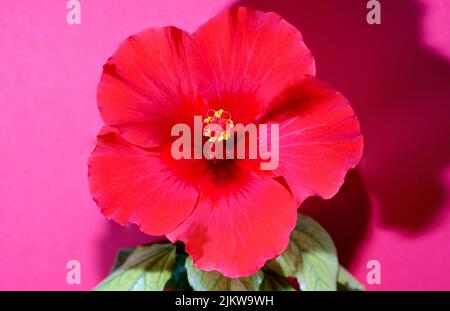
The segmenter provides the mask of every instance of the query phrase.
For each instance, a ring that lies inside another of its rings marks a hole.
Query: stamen
[[[231,119],[230,113],[222,109],[217,110],[210,110],[207,112],[207,116],[203,121],[204,130],[203,133],[204,136],[209,137],[208,141],[213,142],[227,140],[230,136],[230,129],[234,128],[234,123]]]

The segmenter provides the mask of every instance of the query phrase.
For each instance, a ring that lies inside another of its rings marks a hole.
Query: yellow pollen
[[[230,136],[230,129],[234,128],[234,123],[231,119],[231,115],[226,111],[222,109],[217,110],[209,110],[207,114],[208,115],[203,121],[204,130],[203,133],[204,136],[209,137],[208,141],[213,142],[227,140]]]

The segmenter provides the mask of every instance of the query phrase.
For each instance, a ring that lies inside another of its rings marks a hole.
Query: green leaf
[[[342,291],[364,291],[365,289],[364,285],[359,282],[351,273],[342,266],[339,266],[338,274],[337,279],[337,285],[339,290]]]
[[[148,246],[138,247],[131,253],[122,265],[118,268],[96,287],[95,290],[104,291],[110,291],[114,290],[125,291],[152,291],[163,290],[166,282],[170,279],[175,260],[175,247],[170,244],[155,244]]]
[[[277,273],[281,276],[286,277],[295,277],[299,266],[301,261],[300,255],[300,251],[299,247],[295,243],[291,241],[288,245],[287,249],[279,256],[277,258],[267,262],[266,266],[271,270]]]
[[[294,243],[300,250],[300,257],[301,261],[296,274],[300,287],[301,291],[334,291],[337,289],[336,284],[337,280],[338,264],[336,249],[332,240],[326,230],[310,217],[303,214],[299,214],[299,218],[296,227],[292,233],[291,238],[291,243]]]
[[[291,232],[290,242],[287,248],[281,255],[267,263],[267,268],[284,277],[296,277],[302,291],[312,291],[319,290],[336,291],[336,287],[338,267],[338,262],[336,250],[333,241],[324,228],[310,217],[303,214],[299,214],[297,224],[292,233]]]
[[[264,279],[261,285],[260,290],[263,291],[295,291],[295,289],[287,282],[286,278],[283,277],[269,270],[264,272]]]
[[[116,256],[115,260],[111,268],[110,274],[111,273],[118,269],[126,260],[130,255],[134,252],[135,248],[123,248],[121,249],[120,249]]]
[[[232,279],[224,277],[217,271],[206,272],[199,269],[194,266],[190,257],[188,257],[186,261],[186,265],[188,280],[195,291],[256,291],[258,290],[263,279],[263,275],[262,271],[259,271],[255,274],[248,277]]]

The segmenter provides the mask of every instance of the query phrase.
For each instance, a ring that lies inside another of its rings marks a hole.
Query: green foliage
[[[297,224],[291,234],[289,245],[281,255],[274,259],[267,262],[266,266],[255,274],[247,277],[231,279],[225,277],[216,271],[203,271],[194,266],[191,258],[184,252],[183,247],[176,247],[171,244],[156,244],[134,248],[122,249],[117,256],[110,275],[94,289],[97,290],[121,290],[132,291],[136,290],[219,291],[292,291],[296,290],[286,278],[296,278],[301,291],[325,291],[348,290],[359,291],[364,290],[364,286],[360,283],[343,267],[339,265],[336,249],[331,238],[324,228],[309,216],[299,214]]]
[[[188,257],[186,261],[186,265],[189,282],[195,291],[258,291],[264,276],[262,270],[253,275],[248,277],[232,279],[222,276],[219,272],[213,271],[208,272],[200,270],[194,266],[190,257]]]
[[[94,290],[103,291],[156,291],[163,290],[166,283],[171,277],[175,261],[175,247],[170,244],[152,244],[154,245],[138,247],[130,253],[125,251],[118,255],[116,262],[118,265],[122,261],[124,262],[117,268],[102,282]]]

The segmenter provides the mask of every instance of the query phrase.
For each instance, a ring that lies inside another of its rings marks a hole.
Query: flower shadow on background
[[[419,31],[420,9],[414,0],[383,1],[382,6],[382,25],[370,26],[365,23],[366,9],[364,0],[326,1],[299,0],[295,1],[245,0],[236,2],[233,6],[246,6],[265,11],[274,11],[298,28],[303,33],[306,43],[316,58],[318,77],[329,82],[349,99],[360,120],[365,141],[365,150],[361,167],[348,173],[345,184],[334,198],[326,201],[318,198],[309,198],[302,206],[303,211],[317,219],[330,233],[336,244],[341,262],[346,266],[350,265],[354,253],[364,237],[371,214],[370,196],[376,199],[379,214],[383,225],[410,233],[419,233],[432,223],[440,209],[444,194],[438,178],[441,171],[448,163],[450,147],[446,143],[450,132],[448,122],[450,95],[450,66],[422,46]],[[106,222],[104,235],[99,242],[99,273],[102,277],[107,274],[118,249],[156,241],[140,232],[136,226],[122,227],[112,222]]]
[[[303,32],[305,42],[312,51],[316,59],[318,77],[329,82],[348,98],[360,120],[365,142],[365,149],[360,172],[369,193],[375,200],[382,225],[400,230],[411,235],[420,233],[431,225],[443,206],[444,190],[439,177],[450,160],[450,146],[447,142],[450,135],[450,126],[448,119],[450,112],[450,67],[447,62],[423,46],[420,30],[420,26],[423,9],[416,0],[382,1],[382,24],[369,26],[366,22],[366,1],[355,0],[335,1],[328,0],[320,1],[301,0],[293,1],[244,0],[235,2],[235,6],[246,6],[265,11],[275,11]],[[352,213],[362,216],[369,215],[357,210],[364,207],[355,205],[338,217],[339,223]],[[338,233],[330,228],[330,233],[337,240],[349,232]],[[322,220],[332,207],[324,209],[324,215],[315,215],[318,221],[328,225]],[[352,188],[353,178],[348,178],[345,187]],[[333,224],[344,231],[352,229],[338,224]],[[330,205],[334,202],[322,203],[318,205]],[[356,190],[361,185],[355,185]]]

